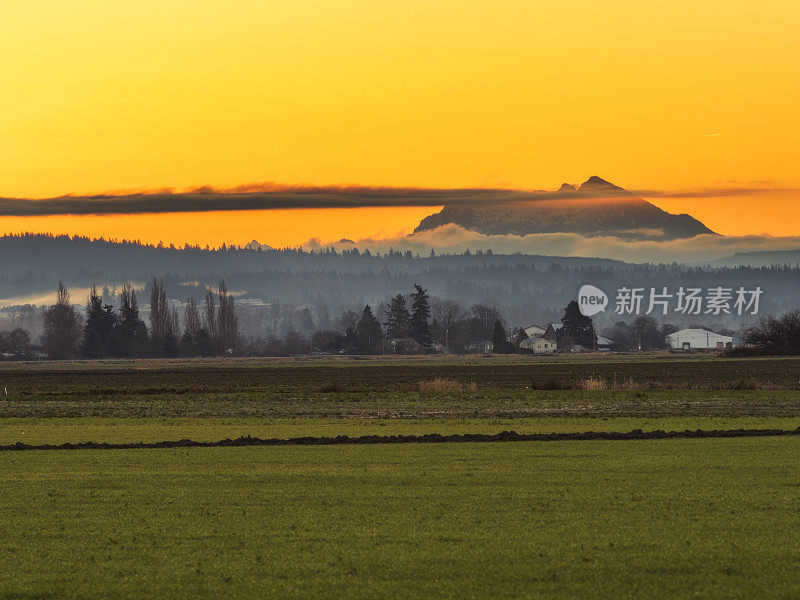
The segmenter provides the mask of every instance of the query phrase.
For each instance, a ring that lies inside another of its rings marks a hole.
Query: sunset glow
[[[224,244],[244,245],[253,240],[278,248],[297,246],[313,238],[325,243],[337,241],[342,238],[354,239],[395,237],[409,234],[424,216],[430,213],[430,208],[416,208],[243,211],[96,216],[8,217],[0,219],[5,231],[16,233],[32,232],[77,235],[122,240],[137,240],[144,243],[183,246],[184,244],[217,247]]]
[[[798,594],[800,426],[800,0],[0,0],[0,500],[3,508],[0,598],[348,599],[369,598],[791,598]]]
[[[672,212],[687,212],[723,233],[795,234],[795,193],[779,192],[800,187],[797,165],[800,42],[796,34],[800,5],[792,0],[646,3],[629,1],[549,3],[509,0],[492,3],[450,0],[387,2],[302,0],[294,2],[102,2],[98,0],[6,0],[0,9],[0,68],[4,82],[0,106],[0,196],[37,198],[112,190],[208,185],[231,186],[257,181],[292,183],[550,189],[597,174],[628,189],[675,190],[758,185],[768,190],[756,198],[652,200]],[[0,219],[1,231],[41,230],[192,243],[238,242],[254,238],[277,245],[300,243],[309,238],[364,237],[408,231],[428,210],[390,210],[358,213],[241,214],[108,218]],[[767,206],[754,219],[751,205]]]

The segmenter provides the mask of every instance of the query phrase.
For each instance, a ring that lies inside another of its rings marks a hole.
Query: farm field
[[[390,597],[497,598],[541,597],[704,598],[796,597],[800,592],[800,436],[755,438],[275,447],[0,451],[0,598]],[[552,433],[716,429],[796,429],[800,424],[800,361],[793,359],[724,360],[711,356],[653,355],[640,357],[451,358],[218,361],[120,361],[0,365],[0,444],[122,443],[188,439],[205,442],[244,436],[285,438],[305,436],[498,433]]]
[[[494,419],[563,417],[606,417],[731,416],[800,417],[800,390],[646,390],[483,390],[446,392],[383,392],[375,391],[320,393],[272,393],[266,392],[226,393],[136,394],[92,394],[0,398],[0,418],[75,418],[98,417],[125,418],[161,418],[350,419],[443,419],[447,418]]]
[[[499,598],[504,597],[713,598],[796,597],[800,592],[799,438],[376,446],[9,452],[0,455],[0,510],[4,524],[0,549],[0,597],[125,598],[181,598],[198,597]]]
[[[390,392],[415,390],[420,382],[441,378],[467,385],[474,383],[481,389],[580,389],[587,378],[601,379],[610,386],[643,389],[764,389],[800,390],[800,358],[766,358],[722,359],[714,355],[693,355],[662,353],[650,355],[613,355],[461,357],[406,358],[334,357],[304,359],[174,360],[123,360],[26,363],[0,363],[0,384],[13,397],[27,397],[140,394],[265,393],[288,394],[332,391],[357,393],[371,391]]]
[[[720,359],[713,356],[646,355],[637,361],[629,356],[548,357],[504,358],[365,359],[274,360],[200,361],[118,361],[62,363],[0,364],[0,418],[55,417],[219,418],[304,419],[356,418],[367,419],[422,418],[524,418],[561,416],[582,417],[751,416],[800,416],[800,359]]]

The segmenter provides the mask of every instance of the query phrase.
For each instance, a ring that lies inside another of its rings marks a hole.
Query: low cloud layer
[[[432,249],[439,253],[461,253],[465,251],[490,250],[496,253],[510,254],[517,253],[556,256],[596,257],[622,260],[628,262],[670,263],[674,261],[686,263],[695,263],[715,261],[739,253],[758,251],[800,251],[800,236],[791,237],[702,235],[691,238],[666,241],[627,241],[618,237],[606,236],[588,237],[571,233],[549,233],[520,236],[512,235],[485,235],[453,225],[447,225],[436,229],[391,239],[365,239],[329,244],[321,244],[313,239],[302,246],[307,249],[315,249],[332,246],[341,249],[355,247],[372,251],[385,252],[391,248],[397,251],[410,251],[423,255],[428,254]]]
[[[737,197],[794,193],[800,193],[799,188],[771,186],[769,183],[749,186],[730,186],[684,190],[632,190],[633,194],[646,198],[671,199],[691,199]]]
[[[199,188],[186,193],[159,192],[121,195],[75,196],[38,200],[11,198],[0,199],[0,216],[26,216],[164,213],[290,209],[308,209],[425,206],[436,207],[444,204],[485,206],[494,203],[501,204],[540,199],[530,193],[512,190],[474,189],[414,189],[350,187],[346,188],[286,188],[269,191],[220,191],[210,188]]]
[[[222,190],[206,186],[179,193],[168,189],[149,192],[115,193],[87,196],[72,196],[35,200],[20,198],[0,198],[0,216],[23,216],[128,214],[293,209],[353,208],[368,207],[437,207],[445,204],[453,206],[486,206],[530,201],[606,198],[615,191],[594,190],[590,193],[566,190],[556,191],[533,191],[469,188],[457,189],[391,188],[350,186],[346,187],[285,186],[269,183],[257,183]],[[791,191],[762,185],[679,191],[637,190],[634,195],[655,198],[695,198],[752,195]],[[621,195],[626,192],[615,188]]]

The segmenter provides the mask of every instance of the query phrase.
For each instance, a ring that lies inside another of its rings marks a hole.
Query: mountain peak
[[[599,177],[600,176],[593,175],[579,187],[582,189],[586,187],[618,187],[605,180]]]
[[[260,244],[257,240],[253,240],[247,244],[242,248],[252,250],[261,250],[263,251],[275,249],[265,244]]]
[[[446,203],[442,210],[423,219],[414,232],[432,230],[451,223],[485,235],[526,235],[538,233],[576,233],[586,236],[606,235],[626,239],[645,239],[668,240],[714,233],[700,222],[687,215],[673,215],[637,196],[597,176],[592,176],[577,189],[565,183],[555,192],[527,192],[514,195],[511,202],[487,203],[483,206]]]
[[[591,177],[579,187],[578,191],[583,192],[588,192],[594,194],[608,195],[610,193],[623,196],[634,195],[629,192],[595,175]]]

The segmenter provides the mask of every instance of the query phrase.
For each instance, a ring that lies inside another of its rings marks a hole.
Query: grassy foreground
[[[800,597],[800,437],[687,440],[416,445],[0,452],[0,598],[431,598],[641,598]],[[208,441],[245,436],[276,437],[442,433],[553,432],[761,428],[794,429],[800,424],[799,359],[722,360],[709,355],[568,357],[240,361],[125,361],[0,365],[0,443],[53,444],[88,441],[119,443],[190,439]],[[425,385],[442,377],[444,386]]]
[[[793,438],[752,439],[376,446],[37,452],[0,454],[0,598],[214,597],[485,598],[589,597],[708,598],[797,597],[800,593],[800,490],[800,440]]]

